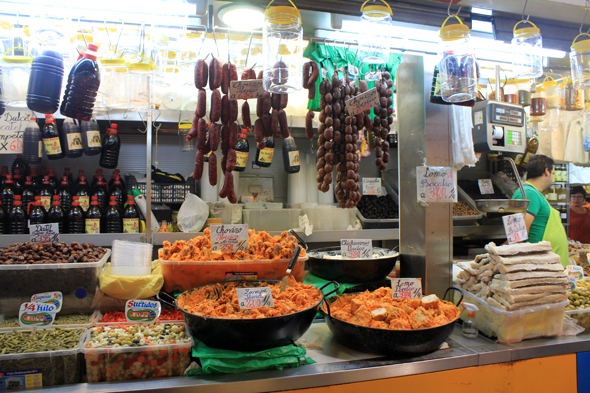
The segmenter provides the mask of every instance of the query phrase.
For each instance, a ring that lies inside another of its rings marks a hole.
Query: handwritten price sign
[[[494,192],[493,184],[491,179],[479,179],[478,182],[479,187],[481,195],[489,194],[493,194]]]
[[[39,224],[29,225],[30,239],[30,243],[44,243],[59,242],[59,223],[50,223],[48,224]]]
[[[368,91],[346,101],[345,104],[346,110],[349,115],[356,115],[375,106],[380,105],[380,97],[378,92],[376,88],[368,90]]]
[[[9,111],[0,116],[0,154],[17,154],[22,153],[22,142],[24,131],[30,120],[31,115],[30,112]]]
[[[422,287],[420,278],[397,278],[391,279],[392,291],[392,296],[394,299],[421,298],[422,296]]]
[[[274,307],[274,303],[270,287],[259,287],[257,288],[236,288],[236,292],[238,297],[238,301],[241,309],[250,309],[264,307]]]
[[[371,195],[382,196],[382,182],[381,178],[370,178],[366,177],[362,179],[362,195]]]
[[[21,327],[40,326],[48,326],[52,324],[55,318],[56,308],[54,304],[50,304],[29,302],[30,303],[22,303],[19,312],[19,323]]]
[[[63,296],[61,292],[45,292],[47,293],[34,294],[31,298],[31,303],[36,303],[53,304],[56,308],[55,312],[60,312],[62,307],[63,301]]]
[[[263,87],[263,80],[245,80],[243,81],[234,81],[230,82],[229,96],[229,100],[238,100],[236,99],[246,100],[256,98],[261,98],[265,91]]]
[[[509,243],[516,243],[524,241],[528,239],[528,235],[525,221],[522,214],[518,213],[517,214],[507,215],[502,217],[505,230],[507,238]]]
[[[366,259],[372,257],[372,239],[343,239],[340,241],[341,247],[341,252],[342,258],[353,259],[362,258]]]
[[[437,202],[442,203],[457,202],[457,176],[455,168],[445,167],[433,167],[421,166],[416,168],[417,201],[426,203]]]
[[[210,225],[211,235],[211,252],[227,252],[248,251],[248,228],[247,224],[234,224],[232,225]]]

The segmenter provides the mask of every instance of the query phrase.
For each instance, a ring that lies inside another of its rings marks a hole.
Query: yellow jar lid
[[[8,63],[32,63],[32,57],[28,56],[23,56],[13,55],[11,56],[4,56],[2,57],[2,61]]]
[[[0,20],[0,29],[4,30],[8,30],[12,28],[13,26],[14,25],[10,22],[6,20]]]
[[[125,60],[123,59],[100,59],[100,63],[104,65],[125,65]]]
[[[439,34],[441,40],[446,41],[451,41],[456,40],[470,36],[470,30],[468,26],[461,24],[455,24],[457,25],[452,25],[441,27]]]
[[[543,86],[538,86],[536,89],[537,92],[545,92],[546,90],[547,89]]]
[[[391,15],[391,12],[389,8],[385,6],[379,5],[371,5],[363,8],[363,14],[366,16],[374,18],[383,18]]]
[[[555,87],[559,84],[555,81],[547,81],[543,82],[543,87],[548,88],[546,87],[552,88],[550,87]]]
[[[572,52],[584,52],[590,50],[590,35],[586,33],[582,33],[575,37],[571,47]],[[586,39],[579,41],[576,40],[581,36],[585,36],[587,38]]]
[[[513,34],[514,38],[528,38],[540,35],[540,29],[536,27],[523,27],[525,28],[516,29]]]
[[[129,69],[136,70],[150,71],[154,69],[155,69],[155,66],[153,64],[149,63],[133,63],[127,65]]]
[[[289,6],[274,6],[266,9],[264,16],[265,16],[265,21],[272,17],[275,17],[279,15],[284,15],[292,17],[300,20],[301,16],[299,10],[293,7]],[[289,22],[281,21],[274,22],[272,23],[284,24]]]
[[[184,130],[188,129],[189,131],[192,127],[192,123],[183,123],[179,124],[178,128]]]

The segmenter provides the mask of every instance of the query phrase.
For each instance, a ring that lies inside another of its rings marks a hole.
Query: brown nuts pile
[[[19,264],[44,264],[67,263],[97,262],[105,255],[106,251],[103,247],[97,247],[92,244],[74,242],[69,245],[63,242],[57,243],[32,243],[27,242],[20,244],[13,244],[6,247],[0,248],[0,264],[4,265]]]

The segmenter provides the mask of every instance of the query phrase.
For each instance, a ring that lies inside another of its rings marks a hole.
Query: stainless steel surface
[[[475,202],[477,209],[483,212],[490,213],[521,213],[526,211],[529,205],[530,201],[526,200],[498,199],[484,199],[480,200],[475,200]]]
[[[498,101],[502,102],[504,101],[503,96],[501,93],[500,74],[500,67],[499,65],[495,65],[495,100]]]
[[[453,227],[453,233],[454,237],[462,237],[471,239],[475,239],[479,238],[484,239],[505,239],[506,237],[504,226],[500,223],[499,225],[486,225],[464,226],[457,226]]]
[[[397,81],[399,141],[398,157],[399,173],[401,272],[402,277],[421,277],[424,292],[442,296],[451,281],[452,239],[452,207],[450,203],[434,203],[424,207],[417,203],[416,186],[416,167],[426,165],[451,166],[450,115],[449,106],[431,104],[429,100],[434,64],[434,60],[410,55],[404,55],[397,74]]]
[[[146,142],[146,185],[151,185],[152,175],[151,177],[152,169],[151,171],[152,157],[152,119],[153,119],[151,110],[147,113]],[[147,213],[145,218],[146,222],[146,239],[152,239],[151,216],[152,218],[151,212],[152,190],[152,186],[146,186],[146,209]]]
[[[142,233],[138,234],[60,234],[60,241],[69,244],[73,242],[86,243],[91,243],[97,246],[107,247],[111,247],[113,240],[122,240],[129,241],[144,242],[146,238],[145,234]],[[30,235],[0,235],[0,247],[4,247],[12,244],[30,241]]]

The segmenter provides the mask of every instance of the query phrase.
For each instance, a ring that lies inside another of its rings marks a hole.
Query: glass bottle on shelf
[[[58,223],[59,233],[65,233],[65,226],[64,228],[65,220],[65,213],[61,206],[60,198],[59,195],[54,195],[51,208],[47,214],[47,223]]]

